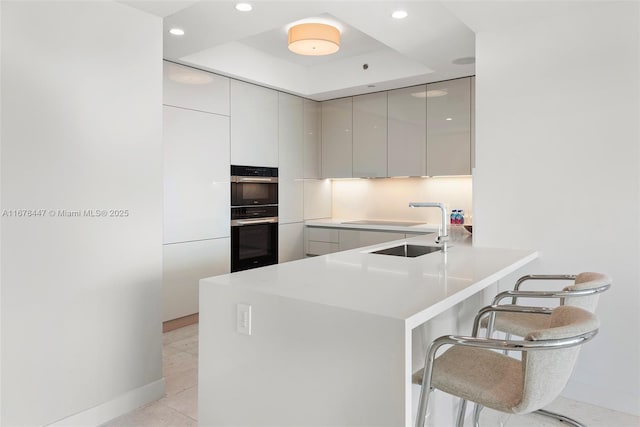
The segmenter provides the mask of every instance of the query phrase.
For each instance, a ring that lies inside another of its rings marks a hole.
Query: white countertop
[[[414,258],[407,258],[367,253],[375,250],[391,247],[406,242],[434,247],[433,235],[428,235],[399,240],[357,249],[203,279],[200,283],[201,287],[217,285],[243,287],[258,292],[402,320],[408,328],[412,328],[423,323],[535,259],[538,255],[536,251],[471,247],[470,238],[452,242],[445,260],[444,254],[437,252]]]
[[[360,229],[365,230],[391,231],[409,233],[420,233],[437,232],[441,224],[431,224],[412,221],[366,220],[370,223],[354,223],[360,220],[355,219],[337,218],[326,218],[324,219],[307,220],[304,222],[306,226],[330,228]]]

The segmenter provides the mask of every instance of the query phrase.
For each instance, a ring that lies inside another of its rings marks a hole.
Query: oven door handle
[[[232,176],[231,178],[231,182],[240,183],[278,183],[278,178],[276,177],[250,177],[236,176]]]
[[[278,217],[270,217],[268,218],[252,219],[232,220],[231,222],[231,226],[257,225],[258,224],[268,224],[277,223],[278,221]]]

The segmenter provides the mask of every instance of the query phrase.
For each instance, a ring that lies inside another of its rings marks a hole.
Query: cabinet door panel
[[[304,151],[303,128],[303,99],[298,97],[278,92],[278,106],[279,110],[278,119],[279,169],[279,223],[301,222],[303,218],[303,189]]]
[[[427,174],[432,176],[441,175],[469,175],[471,171],[471,104],[470,95],[471,87],[470,78],[460,79],[436,83],[427,85],[427,92],[436,90],[446,92],[445,96],[427,97]]]
[[[229,79],[221,76],[170,62],[164,60],[163,67],[163,104],[224,115],[229,115]]]
[[[353,97],[353,177],[387,177],[387,92],[372,93]]]
[[[321,134],[321,128],[322,118],[321,105],[318,101],[304,100],[304,166],[304,178],[318,179],[322,177],[321,162],[322,155]]]
[[[231,97],[231,163],[235,165],[263,166],[278,167],[278,95],[276,91],[240,81],[232,80],[230,89]]]
[[[200,279],[230,272],[230,238],[224,238],[191,242],[163,245],[163,322],[199,312],[198,298],[199,284]]]
[[[304,225],[301,223],[293,223],[289,224],[279,224],[279,263],[292,261],[304,258]]]
[[[412,87],[388,91],[388,176],[426,176],[426,109],[427,105],[426,96],[426,85]]]
[[[164,146],[164,243],[172,243],[230,236],[229,221],[230,192],[229,175],[229,117],[166,106],[163,108]]]
[[[347,178],[352,177],[352,97],[333,100],[322,102],[322,176],[328,178]]]

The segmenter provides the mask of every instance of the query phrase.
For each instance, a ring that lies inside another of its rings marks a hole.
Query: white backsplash
[[[445,202],[449,214],[452,209],[463,209],[466,218],[465,222],[472,223],[472,177],[438,177],[436,178],[404,178],[332,180],[333,191],[332,216],[336,218],[424,221],[430,223],[440,223],[440,213],[439,209],[423,208],[409,208],[408,203],[413,202]]]

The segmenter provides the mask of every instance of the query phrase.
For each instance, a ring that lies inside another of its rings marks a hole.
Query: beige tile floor
[[[149,404],[104,424],[103,427],[127,427],[131,426],[152,427],[197,427],[197,378],[198,356],[198,325],[192,325],[163,334],[163,370],[166,382],[166,397]],[[591,427],[640,427],[640,417],[630,415],[562,398],[558,398],[548,409],[576,419]],[[565,426],[565,424],[535,415],[505,417],[497,412],[485,409],[481,415],[481,426],[500,426],[502,421],[506,427],[542,427]]]

